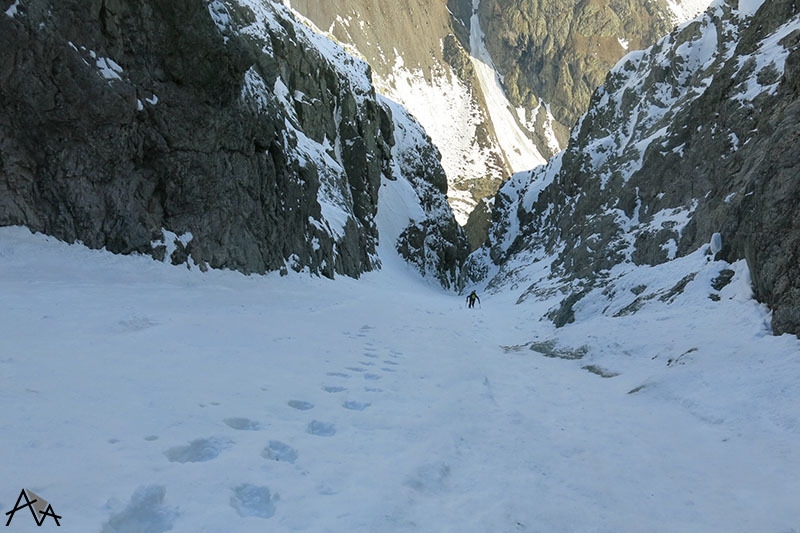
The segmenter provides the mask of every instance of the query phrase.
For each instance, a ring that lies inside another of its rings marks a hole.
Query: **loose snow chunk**
[[[96,65],[103,77],[108,80],[120,80],[122,79],[120,75],[123,71],[122,67],[109,58],[97,57],[96,60]]]
[[[667,254],[667,258],[670,260],[674,260],[677,254],[678,248],[677,242],[674,239],[670,239],[661,246],[662,250],[664,250]]]
[[[697,200],[693,200],[689,206],[662,210],[654,214],[648,226],[654,230],[658,230],[662,228],[669,227],[681,234],[691,220],[691,217],[698,205]]]
[[[721,251],[723,247],[723,243],[721,233],[715,232],[712,236],[710,243],[710,248],[713,255]]]
[[[171,261],[172,255],[178,248],[178,243],[182,244],[185,248],[192,240],[193,236],[191,232],[187,232],[181,235],[162,228],[162,240],[151,241],[151,247],[154,249],[160,246],[165,246],[166,250],[163,261],[164,263],[168,263]]]
[[[306,103],[310,101],[309,100],[306,94],[301,91],[297,90],[295,90],[293,94],[293,99],[298,102]]]
[[[267,110],[269,103],[268,92],[267,87],[265,82],[255,69],[251,67],[245,74],[245,78],[240,97],[243,100],[252,100],[260,110]]]
[[[740,145],[740,141],[738,137],[735,133],[731,132],[729,136],[729,139],[731,143],[731,147],[733,151],[734,151],[738,150]]]
[[[298,122],[298,118],[295,109],[292,96],[289,89],[279,76],[274,83],[273,92],[278,102],[280,102],[284,109],[294,122]]]
[[[225,5],[220,0],[215,0],[208,4],[208,9],[212,19],[221,32],[225,32],[231,25],[231,18]]]
[[[18,14],[18,8],[20,4],[20,0],[16,0],[13,5],[10,6],[5,12],[5,13],[8,17],[13,18]]]

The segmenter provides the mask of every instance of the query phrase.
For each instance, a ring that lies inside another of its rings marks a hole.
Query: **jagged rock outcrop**
[[[353,276],[378,267],[376,214],[381,177],[392,172],[393,125],[390,115],[376,99],[368,66],[296,22],[282,5],[258,1],[127,0],[4,0],[0,20],[0,225],[19,224],[63,239],[122,253],[138,252],[206,266],[260,272],[291,267],[330,276],[338,273]]]
[[[594,95],[590,109],[575,128],[568,148],[545,167],[510,181],[496,197],[491,250],[487,250],[495,264],[503,264],[518,254],[552,259],[551,276],[562,280],[574,290],[565,300],[567,309],[590,287],[602,285],[612,266],[626,262],[655,265],[689,253],[714,240],[716,256],[730,261],[745,258],[751,271],[755,296],[772,308],[774,333],[800,333],[800,225],[798,221],[800,128],[798,124],[798,65],[800,61],[800,22],[796,3],[791,0],[767,0],[755,14],[738,10],[736,3],[718,3],[701,18],[678,28],[651,49],[631,55],[617,65]]]
[[[442,157],[420,124],[400,105],[382,96],[379,101],[394,123],[394,143],[392,147],[392,172],[387,174],[382,186],[381,211],[381,240],[388,239],[397,253],[426,277],[436,279],[445,288],[461,291],[466,280],[462,268],[470,251],[468,241],[463,230],[456,221],[446,200],[447,178],[439,162]]]
[[[463,288],[465,280],[461,269],[471,249],[464,233],[453,217],[442,216],[450,210],[446,200],[446,178],[440,168],[428,165],[426,160],[435,154],[422,152],[424,157],[404,160],[401,164],[414,166],[410,175],[414,177],[410,181],[418,193],[421,207],[425,215],[421,220],[413,220],[400,235],[397,242],[397,249],[400,255],[424,274],[439,280],[442,286],[459,291]]]
[[[470,247],[473,251],[478,249],[485,244],[491,226],[492,216],[491,207],[488,200],[482,200],[471,213],[467,223],[464,227],[468,239],[470,243]]]

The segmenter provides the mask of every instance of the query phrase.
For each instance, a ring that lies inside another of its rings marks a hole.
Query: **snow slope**
[[[476,203],[469,188],[458,182],[466,182],[489,175],[501,180],[505,171],[494,158],[496,152],[490,147],[482,147],[476,140],[476,132],[482,120],[480,111],[472,105],[469,88],[450,71],[432,71],[429,82],[421,72],[412,70],[403,65],[402,60],[398,55],[390,80],[375,79],[375,83],[381,93],[398,102],[420,122],[441,153],[441,163],[448,177],[448,200],[459,223],[464,226]]]
[[[532,140],[530,132],[521,127],[517,117],[512,113],[510,104],[500,83],[490,55],[485,46],[484,36],[478,15],[480,0],[473,0],[473,15],[470,22],[470,41],[471,57],[480,86],[487,103],[487,107],[501,146],[512,172],[517,172],[529,169],[547,163]],[[559,145],[553,135],[549,135],[551,145]]]
[[[164,265],[143,257],[124,257],[64,244],[21,228],[1,228],[0,233],[0,368],[2,417],[0,509],[10,512],[22,487],[48,499],[66,532],[312,531],[445,531],[784,532],[800,530],[796,496],[800,489],[800,342],[794,337],[768,335],[766,310],[751,299],[745,265],[722,265],[697,254],[656,267],[619,272],[613,305],[623,310],[639,285],[667,288],[688,269],[698,272],[682,294],[648,300],[635,315],[610,316],[594,312],[593,305],[609,305],[601,294],[582,299],[576,323],[557,330],[541,317],[542,300],[515,305],[516,293],[485,294],[479,310],[466,310],[461,296],[443,292],[383,254],[384,270],[355,279],[326,280],[302,274],[253,276]],[[725,266],[734,271],[733,281],[709,300],[709,282]],[[8,531],[34,531],[31,514],[17,513]],[[392,214],[383,210],[381,227],[390,228]]]
[[[674,17],[677,23],[682,23],[694,19],[708,7],[714,0],[667,0],[667,5]]]

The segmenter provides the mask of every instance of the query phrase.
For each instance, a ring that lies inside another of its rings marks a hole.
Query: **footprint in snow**
[[[265,458],[272,460],[293,463],[295,462],[298,456],[298,452],[292,447],[280,441],[273,440],[269,442],[268,446],[263,450],[262,455]]]
[[[227,439],[216,437],[196,439],[185,445],[171,448],[164,452],[169,461],[182,463],[193,462],[206,462],[214,459],[224,450],[232,446],[233,442]]]
[[[381,376],[377,374],[367,373],[363,375],[366,380],[371,380],[373,381],[381,379]]]
[[[447,463],[441,462],[437,462],[422,465],[413,473],[407,479],[404,484],[421,493],[428,494],[440,493],[446,489],[451,473],[450,467]]]
[[[357,411],[362,411],[369,407],[371,404],[367,402],[351,401],[346,401],[342,404],[345,409]]]
[[[253,431],[260,430],[261,426],[259,422],[247,418],[239,417],[234,417],[232,418],[228,418],[223,420],[224,423],[233,429],[240,430],[248,430]]]
[[[129,332],[136,332],[151,328],[159,325],[158,322],[147,317],[133,316],[119,321],[118,326],[120,331]]]
[[[230,504],[237,512],[242,517],[248,517],[271,518],[276,512],[275,502],[279,499],[278,495],[272,495],[268,487],[249,484],[243,484],[233,489],[233,494],[231,497]]]
[[[314,406],[312,403],[304,401],[296,400],[291,400],[287,402],[289,406],[295,409],[303,411],[309,410],[313,408]]]
[[[355,372],[364,372],[364,370],[363,368],[353,367],[346,367],[346,369]]]
[[[308,425],[307,429],[308,433],[318,436],[326,436],[324,437],[332,436],[336,434],[336,430],[334,424],[314,420]]]
[[[323,389],[326,392],[331,393],[335,393],[342,392],[348,390],[344,387],[338,386],[324,386]]]
[[[160,485],[140,486],[133,494],[129,503],[124,510],[110,517],[101,529],[101,533],[111,533],[139,531],[153,533],[160,533],[171,530],[179,514],[176,508],[165,506],[164,501],[166,493],[166,488]]]
[[[349,378],[350,377],[349,374],[348,374],[341,372],[329,372],[325,375],[335,377]]]

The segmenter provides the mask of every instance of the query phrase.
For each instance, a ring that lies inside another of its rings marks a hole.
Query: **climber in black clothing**
[[[480,304],[480,300],[475,291],[474,290],[467,296],[467,300],[468,306],[469,308],[473,308],[476,301]]]

